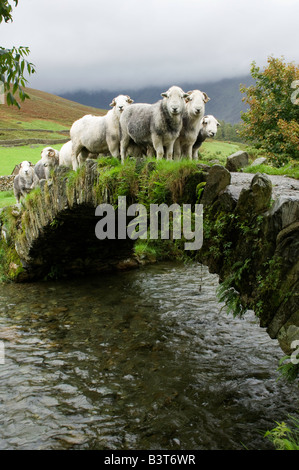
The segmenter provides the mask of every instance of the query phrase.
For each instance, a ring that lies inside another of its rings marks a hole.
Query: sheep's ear
[[[183,94],[183,97],[186,101],[187,102],[192,100],[193,99],[189,96],[192,94],[192,91],[188,91],[188,92]]]
[[[34,166],[31,161],[30,163],[29,161],[30,166]]]
[[[113,100],[110,104],[111,108],[112,107],[116,105],[116,102],[114,98]]]
[[[221,125],[217,120],[217,126],[221,126]]]
[[[131,99],[129,95],[126,95],[128,99],[127,100],[128,103],[132,104],[134,101],[135,100]]]
[[[210,99],[208,96],[205,92],[203,92],[204,98],[204,102],[207,103]]]
[[[203,125],[204,124],[207,124],[208,120],[207,116],[204,116],[202,120]]]
[[[168,93],[167,92],[163,92],[162,94],[161,92],[161,96],[167,98],[168,98]]]

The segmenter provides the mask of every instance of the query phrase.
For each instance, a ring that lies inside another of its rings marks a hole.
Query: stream
[[[271,340],[253,313],[249,312],[241,319],[226,313],[216,297],[218,278],[201,265],[165,262],[130,271],[88,278],[24,284],[0,284],[0,338],[4,351],[4,359],[0,365],[0,449],[43,449],[152,450],[165,449],[213,450],[272,449],[271,444],[262,434],[275,426],[275,421],[286,421],[288,414],[298,414],[298,386],[278,380],[278,361],[284,355],[276,340]]]

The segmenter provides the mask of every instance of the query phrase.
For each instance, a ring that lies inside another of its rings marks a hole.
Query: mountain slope
[[[30,88],[26,88],[26,93],[28,93],[31,98],[20,104],[22,105],[20,111],[16,106],[0,105],[0,128],[14,127],[17,128],[21,125],[28,126],[29,121],[39,121],[38,128],[42,125],[41,121],[49,121],[63,127],[68,128],[77,119],[86,114],[104,115],[107,111],[97,108],[83,105],[52,94]]]
[[[239,78],[224,79],[220,81],[212,83],[201,83],[197,82],[181,83],[176,83],[186,91],[194,89],[200,89],[208,94],[210,100],[206,106],[206,114],[214,114],[216,118],[234,124],[240,122],[241,118],[240,111],[245,111],[246,107],[242,101],[242,95],[239,90],[240,84],[244,84],[248,86],[254,83],[250,76],[237,77]],[[119,94],[129,94],[135,102],[144,102],[153,103],[161,98],[161,92],[167,90],[165,86],[158,87],[148,87],[140,89],[121,89],[113,91],[101,90],[91,92],[83,90],[61,94],[62,97],[90,106],[99,106],[100,108],[109,109],[109,105],[113,98]]]

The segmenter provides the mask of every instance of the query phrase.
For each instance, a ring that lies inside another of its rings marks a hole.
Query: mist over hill
[[[241,77],[226,79],[211,83],[188,82],[182,83],[175,83],[187,91],[194,89],[199,89],[207,93],[211,100],[206,105],[206,114],[213,114],[219,120],[223,120],[231,124],[235,124],[241,121],[241,111],[246,111],[246,107],[242,101],[242,95],[239,89],[241,84],[248,86],[255,82],[250,75]],[[89,106],[106,109],[110,109],[110,104],[113,98],[120,94],[128,94],[136,102],[142,102],[153,103],[157,101],[161,98],[161,92],[165,91],[170,86],[152,87],[146,87],[139,89],[119,89],[114,91],[102,90],[89,91],[81,90],[59,94],[61,97]]]

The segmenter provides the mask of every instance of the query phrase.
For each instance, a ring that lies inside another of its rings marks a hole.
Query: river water
[[[283,355],[276,341],[270,339],[251,311],[242,319],[235,319],[224,311],[216,298],[217,277],[198,264],[185,265],[167,262],[132,271],[93,278],[21,285],[0,285],[0,338],[5,351],[4,364],[0,364],[0,449],[130,449],[163,450],[265,449],[271,448],[268,440],[263,437],[263,433],[298,410],[298,387],[277,380],[278,361]]]

